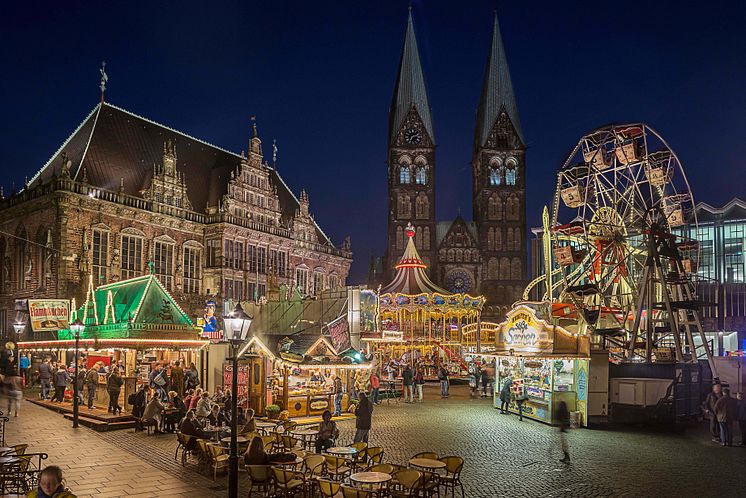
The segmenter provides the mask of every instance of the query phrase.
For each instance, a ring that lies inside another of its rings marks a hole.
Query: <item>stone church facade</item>
[[[386,255],[380,263],[374,262],[371,269],[371,283],[386,281],[392,275],[393,267],[406,245],[406,225],[411,222],[416,228],[415,243],[433,281],[449,291],[484,295],[487,299],[484,316],[499,318],[515,300],[519,300],[527,281],[527,257],[525,192],[525,145],[498,21],[495,16],[493,36],[484,76],[475,129],[472,156],[472,221],[465,220],[459,215],[453,220],[436,220],[435,155],[436,144],[431,112],[410,11],[389,117],[388,158],[388,231]]]
[[[297,198],[276,171],[264,158],[261,140],[253,123],[247,153],[235,154],[102,101],[95,108],[36,175],[20,191],[0,200],[0,309],[12,311],[14,298],[83,298],[91,281],[96,286],[141,275],[151,269],[191,317],[201,316],[205,300],[254,300],[281,286],[298,287],[305,296],[345,285],[352,257],[348,239],[337,248],[311,216],[309,197],[303,190]],[[5,316],[6,327],[13,316]]]

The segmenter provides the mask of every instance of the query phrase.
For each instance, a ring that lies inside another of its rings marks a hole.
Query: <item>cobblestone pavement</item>
[[[435,392],[428,389],[423,404],[384,404],[375,409],[370,444],[385,447],[385,461],[404,464],[415,453],[429,449],[441,455],[454,454],[463,456],[466,462],[463,474],[467,497],[509,497],[682,496],[686,497],[745,496],[738,470],[746,468],[746,448],[722,448],[711,442],[705,431],[695,427],[684,434],[661,433],[648,431],[574,430],[569,433],[572,462],[568,467],[561,463],[556,429],[525,419],[521,423],[516,416],[500,415],[487,400],[451,399],[445,400],[427,395]],[[7,442],[30,442],[33,450],[50,452],[49,463],[62,464],[71,487],[83,496],[225,496],[227,479],[219,476],[217,483],[197,472],[194,464],[183,468],[172,459],[176,445],[175,436],[148,436],[128,430],[100,433],[84,428],[74,432],[61,416],[25,402],[21,421],[10,421]],[[340,444],[351,443],[355,421],[340,422]],[[242,497],[246,487],[242,476]]]

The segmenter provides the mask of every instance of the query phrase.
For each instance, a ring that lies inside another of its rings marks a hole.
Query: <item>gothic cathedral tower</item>
[[[388,156],[388,241],[384,272],[387,277],[393,276],[393,266],[407,246],[406,227],[410,221],[415,228],[415,244],[423,260],[428,266],[430,276],[436,275],[436,264],[435,177],[434,173],[435,159],[435,145],[431,113],[410,10],[400,63],[389,115]]]
[[[527,272],[525,229],[526,218],[525,195],[525,146],[508,66],[497,17],[495,15],[492,42],[486,66],[476,123],[472,161],[473,175],[473,214],[479,237],[483,264],[480,292],[487,297],[487,311],[500,316],[514,301],[519,299],[526,284]]]

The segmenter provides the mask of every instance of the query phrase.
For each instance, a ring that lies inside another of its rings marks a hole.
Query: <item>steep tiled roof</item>
[[[196,212],[204,212],[207,206],[217,206],[222,196],[226,194],[231,171],[236,169],[242,160],[241,156],[108,103],[98,104],[79,127],[66,141],[32,180],[31,184],[49,179],[55,174],[59,175],[64,152],[72,162],[71,175],[78,180],[82,179],[84,171],[90,185],[116,191],[122,183],[125,194],[136,196],[149,185],[155,165],[163,165],[163,144],[169,140],[175,145],[177,153],[177,170],[185,176],[189,198]],[[277,187],[283,222],[292,219],[299,207],[299,201],[276,171],[270,167],[272,184]],[[317,224],[318,240],[331,245],[330,241]]]
[[[511,79],[506,55],[501,35],[497,14],[495,14],[494,21],[493,35],[490,52],[487,60],[478,110],[475,134],[475,142],[478,148],[484,145],[502,109],[506,112],[522,143],[525,143],[519,117]]]
[[[435,143],[430,108],[413,25],[411,9],[408,18],[407,28],[395,87],[389,115],[389,141],[393,142],[404,120],[414,105],[433,143]]]

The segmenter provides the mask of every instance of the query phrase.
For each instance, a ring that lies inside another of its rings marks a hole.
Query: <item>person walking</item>
[[[712,385],[712,391],[707,396],[702,406],[705,415],[709,417],[709,423],[712,440],[714,442],[721,442],[720,435],[720,426],[715,415],[714,407],[717,402],[722,396],[722,390],[721,385],[719,383]]]
[[[380,388],[380,379],[377,373],[373,372],[370,377],[371,392],[372,402],[377,405],[380,404],[379,398]]]
[[[414,384],[416,388],[417,396],[417,401],[422,404],[423,400],[423,388],[425,381],[423,372],[421,367],[417,367],[414,377]]]
[[[560,447],[564,457],[559,461],[566,464],[570,463],[569,447],[567,441],[567,431],[570,425],[570,413],[565,401],[560,401],[557,411],[556,416],[559,423]]]
[[[746,446],[746,400],[743,393],[739,392],[737,396],[738,405],[737,420],[741,436],[741,441],[740,446]]]
[[[502,414],[510,414],[509,410],[508,410],[511,397],[511,391],[512,379],[511,377],[507,377],[504,383],[500,392],[500,401],[501,399],[500,412]]]
[[[24,386],[29,386],[29,379],[30,359],[28,355],[24,353],[19,360],[19,364],[20,374],[22,377],[22,381]]]
[[[363,442],[368,443],[368,438],[372,423],[372,417],[373,405],[370,401],[365,393],[361,392],[359,395],[359,401],[355,411],[356,419],[356,431],[353,443]]]
[[[45,400],[49,399],[49,394],[51,387],[51,382],[53,375],[54,371],[52,368],[49,358],[45,358],[41,365],[39,367],[39,377],[41,388],[41,399]]]
[[[86,373],[85,378],[85,384],[87,391],[87,405],[88,409],[93,409],[93,403],[96,395],[96,391],[99,379],[99,375],[97,369],[97,365],[93,365]]]
[[[731,397],[729,388],[722,389],[723,396],[715,403],[714,409],[714,413],[720,425],[720,430],[721,444],[723,447],[728,446],[732,446],[733,434],[734,425],[738,417],[738,404],[737,400]]]
[[[180,397],[184,395],[184,370],[180,365],[180,361],[176,360],[173,367],[171,369],[171,389],[177,393]]]
[[[8,400],[8,416],[11,416],[12,413],[14,417],[19,417],[19,411],[23,396],[23,380],[21,376],[16,375],[14,371],[11,375],[6,376],[6,384]]]
[[[65,368],[64,364],[60,363],[59,367],[57,371],[54,376],[55,384],[55,399],[58,403],[64,401],[64,393],[67,385],[71,380],[70,376]]]
[[[338,375],[334,375],[333,382],[334,406],[334,416],[340,416],[342,413],[342,407],[343,387],[341,379]]]
[[[121,416],[121,407],[118,402],[123,381],[118,368],[113,368],[107,379],[107,390],[109,397],[109,403],[108,412],[117,415],[117,410]]]
[[[441,366],[439,370],[438,377],[441,387],[441,398],[445,398],[449,397],[449,376],[448,371],[445,366]]]
[[[403,385],[404,403],[413,403],[413,375],[412,370],[407,363],[402,373]]]

